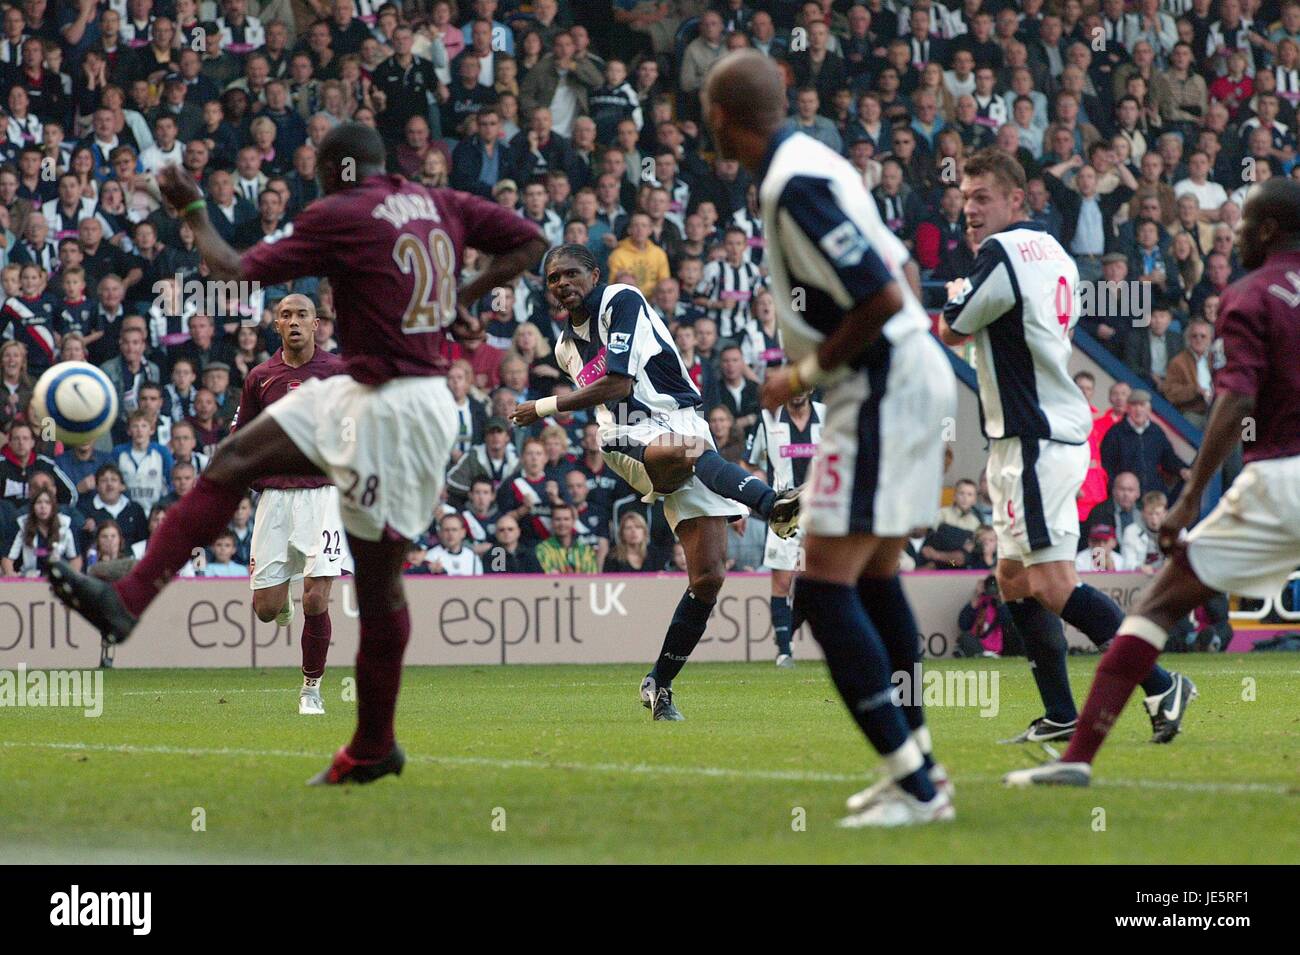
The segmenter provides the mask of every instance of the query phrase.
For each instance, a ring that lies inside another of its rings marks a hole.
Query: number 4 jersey
[[[947,303],[942,314],[949,327],[959,334],[973,335],[984,434],[991,439],[1014,437],[1051,440],[1071,444],[1086,443],[1092,424],[1088,404],[1070,376],[1068,364],[1072,348],[1070,332],[1078,320],[1078,266],[1054,237],[1034,223],[1022,222],[986,238],[979,248],[973,270],[958,295]]]

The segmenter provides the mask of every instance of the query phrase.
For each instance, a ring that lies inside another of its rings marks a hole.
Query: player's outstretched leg
[[[406,540],[365,541],[348,534],[348,542],[358,571],[355,581],[360,622],[360,644],[356,659],[358,713],[357,727],[350,743],[337,751],[330,765],[309,781],[309,785],[328,785],[369,782],[389,774],[401,774],[406,756],[394,737],[394,717],[400,685],[403,655],[410,638],[410,618],[402,585],[401,570],[407,550]]]
[[[800,488],[791,488],[779,493],[760,478],[723,458],[717,451],[700,441],[669,433],[659,441],[640,450],[642,461],[656,489],[665,493],[684,485],[693,475],[707,488],[722,497],[744,504],[766,521],[774,533],[783,538],[791,537],[797,531],[800,506]]]
[[[954,788],[944,767],[934,760],[932,740],[926,723],[920,695],[921,636],[897,572],[898,556],[905,542],[884,540],[856,587],[865,611],[880,635],[889,658],[891,673],[908,673],[913,691],[900,705],[911,736],[922,754],[925,769],[936,789],[941,790],[951,799],[954,795]],[[885,779],[849,797],[847,804],[850,811],[861,812],[881,797],[892,781]]]
[[[805,542],[808,565],[795,590],[795,600],[823,651],[832,679],[849,711],[872,746],[884,758],[890,782],[883,792],[861,811],[841,821],[846,827],[907,825],[951,819],[955,815],[948,794],[937,791],[925,766],[924,756],[894,698],[889,657],[880,636],[864,608],[856,586],[872,542],[865,534],[834,538],[809,537]]]
[[[1003,780],[1010,786],[1048,785],[1087,786],[1091,778],[1091,764],[1134,690],[1151,672],[1172,628],[1181,618],[1213,596],[1215,592],[1201,583],[1183,557],[1168,562],[1140,599],[1136,610],[1121,622],[1118,635],[1104,655],[1097,671],[1075,734],[1060,761],[1007,774]],[[1195,687],[1177,675],[1173,684],[1185,694],[1194,695]]]
[[[677,526],[676,531],[685,552],[690,587],[680,600],[668,629],[657,661],[642,682],[639,694],[643,705],[650,709],[655,721],[679,721],[685,719],[673,703],[672,682],[684,666],[703,634],[725,577],[726,569],[726,520],[720,517],[699,517],[682,520]]]
[[[224,441],[190,492],[171,508],[151,538],[145,554],[128,575],[111,584],[77,572],[63,562],[52,562],[49,575],[55,596],[81,614],[114,644],[127,640],[143,612],[199,547],[205,547],[226,527],[253,479],[270,475],[318,475],[322,473],[304,455],[270,416],[260,417]]]

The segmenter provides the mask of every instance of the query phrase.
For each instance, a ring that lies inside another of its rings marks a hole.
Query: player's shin
[[[139,617],[153,600],[185,563],[194,557],[196,550],[209,544],[228,524],[245,492],[243,488],[230,487],[212,480],[206,475],[201,475],[191,490],[175,504],[150,538],[145,554],[128,575],[113,585],[126,608],[132,615]]]
[[[894,699],[888,655],[853,586],[804,577],[800,578],[795,598],[821,647],[833,681],[855,720],[872,745],[885,759],[889,774],[902,789],[921,801],[927,802],[935,797],[935,789],[925,768],[924,758],[916,741],[910,736],[907,723]]]
[[[1033,597],[1007,603],[1011,618],[1022,638],[1032,674],[1045,707],[1047,719],[1060,724],[1068,723],[1077,718],[1077,711],[1071,694],[1066,663],[1067,647],[1060,618],[1053,614]]]
[[[875,626],[887,651],[892,673],[907,673],[910,679],[921,661],[920,634],[902,586],[900,578],[896,576],[886,578],[863,577],[859,581],[857,590],[865,611]],[[925,730],[925,717],[919,694],[914,693],[900,706],[913,737],[921,747],[927,770],[933,765],[929,732]]]
[[[1165,631],[1151,620],[1143,617],[1127,617],[1121,625],[1119,634],[1104,655],[1098,668],[1075,733],[1061,761],[1091,763],[1139,682],[1150,672],[1167,638]]]
[[[651,673],[658,687],[671,687],[672,680],[680,673],[702,636],[714,604],[701,601],[688,589],[680,600],[668,629],[658,658]]]
[[[787,655],[791,653],[792,616],[790,602],[786,596],[770,596],[770,611],[772,625],[779,654]]]
[[[394,745],[394,716],[400,683],[403,657],[410,635],[410,618],[408,606],[403,605],[400,609],[373,615],[363,614],[360,619],[360,645],[356,659],[358,714],[357,728],[348,750],[353,759],[364,761],[381,760],[390,753]]]
[[[1080,630],[1097,646],[1102,646],[1111,640],[1117,633],[1123,620],[1123,612],[1116,602],[1089,584],[1080,583],[1073,590],[1060,615],[1068,623]],[[1141,686],[1148,697],[1165,693],[1173,683],[1169,672],[1158,666],[1154,666],[1149,674],[1144,677]]]
[[[318,614],[304,614],[304,625],[301,643],[303,676],[306,680],[319,681],[323,676],[332,635],[332,625],[328,609]]]
[[[736,464],[727,461],[717,452],[710,449],[701,454],[695,464],[694,473],[703,485],[723,497],[746,505],[766,520],[777,497],[776,492],[765,482]]]

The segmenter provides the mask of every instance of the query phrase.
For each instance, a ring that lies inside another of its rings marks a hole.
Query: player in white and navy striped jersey
[[[1014,741],[1029,742],[1069,739],[1077,725],[1077,711],[1069,688],[1063,618],[1100,646],[1113,638],[1124,616],[1113,600],[1079,579],[1075,566],[1079,532],[1076,498],[1089,465],[1090,410],[1070,375],[1071,331],[1078,319],[1079,269],[1055,237],[1027,219],[1024,204],[1026,177],[1021,164],[1009,154],[992,148],[968,159],[961,185],[968,228],[979,244],[971,275],[948,284],[949,299],[941,317],[941,338],[952,346],[974,337],[984,435],[991,441],[987,475],[998,547],[997,575],[1001,593],[1024,640],[1033,675],[1046,710]],[[1149,697],[1159,698],[1176,686],[1170,675],[1157,666],[1143,684]]]
[[[748,461],[752,466],[765,468],[768,483],[776,490],[803,486],[820,438],[821,427],[826,415],[826,406],[820,402],[813,402],[807,394],[794,395],[777,410],[762,409],[758,424],[751,433],[748,444]],[[769,529],[765,546],[764,565],[771,570],[770,613],[778,651],[776,662],[777,667],[793,666],[791,638],[798,626],[793,620],[789,598],[795,574],[803,565],[802,531],[787,539],[780,538]]]
[[[708,316],[715,321],[720,339],[738,341],[754,322],[751,305],[756,293],[765,287],[766,280],[760,268],[747,259],[748,239],[743,229],[735,225],[727,227],[723,242],[724,258],[710,262],[704,267],[702,299],[697,299],[695,303],[708,309]]]
[[[910,530],[931,520],[941,491],[944,428],[957,409],[951,365],[930,334],[928,316],[906,283],[907,248],[885,227],[860,175],[844,158],[805,134],[784,130],[785,85],[777,67],[763,55],[742,49],[712,66],[701,101],[722,155],[739,160],[759,183],[767,265],[791,368],[767,369],[762,402],[770,410],[819,385],[825,390],[826,412],[804,495],[805,571],[795,584],[794,606],[809,622],[844,702],[873,747],[885,758],[887,779],[850,798],[847,826],[892,826],[941,821],[954,817],[946,774],[933,760],[919,699],[894,700],[891,673],[912,670],[919,657],[919,633],[896,572]]]
[[[649,503],[663,497],[665,516],[684,547],[690,585],[677,607],[657,663],[641,683],[641,698],[656,720],[682,720],[673,702],[671,684],[702,636],[726,572],[727,522],[744,516],[751,508],[780,534],[793,535],[798,519],[799,495],[794,489],[779,494],[760,479],[719,456],[705,421],[696,411],[703,402],[664,322],[634,285],[602,285],[600,271],[586,245],[563,245],[548,252],[542,263],[547,289],[568,313],[567,324],[555,348],[556,361],[577,387],[572,393],[521,403],[511,417],[522,428],[557,413],[594,409],[605,462]]]

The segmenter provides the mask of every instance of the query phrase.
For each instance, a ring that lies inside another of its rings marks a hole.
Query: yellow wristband
[[[545,418],[550,417],[556,414],[558,410],[558,398],[555,396],[549,396],[538,400],[535,404],[534,411],[541,418]]]
[[[185,206],[181,211],[183,215],[188,213],[202,211],[206,209],[206,201],[200,198],[193,201]]]

